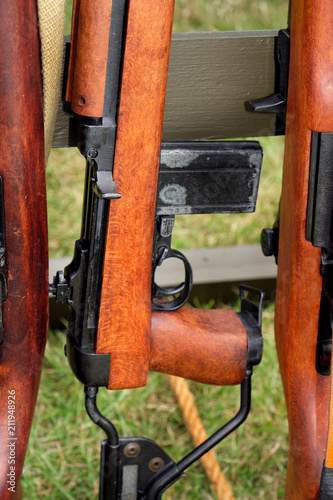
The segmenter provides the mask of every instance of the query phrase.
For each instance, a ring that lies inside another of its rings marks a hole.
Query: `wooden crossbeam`
[[[249,112],[246,108],[246,102],[252,99],[261,98],[274,93],[275,73],[275,64],[274,53],[277,31],[273,30],[259,31],[190,33],[174,34],[172,41],[163,132],[163,140],[191,140],[270,136],[275,134],[275,115]],[[68,147],[75,146],[74,121],[63,98],[59,106],[53,147]],[[66,38],[67,53],[70,39]]]

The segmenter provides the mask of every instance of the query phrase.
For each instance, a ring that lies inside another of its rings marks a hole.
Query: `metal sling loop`
[[[251,406],[251,381],[252,369],[248,369],[241,385],[241,398],[240,409],[233,419],[232,419],[205,441],[176,464],[172,463],[168,464],[161,472],[156,474],[145,491],[147,500],[157,500],[161,498],[161,493],[177,480],[187,468],[200,458],[243,423],[247,417]]]

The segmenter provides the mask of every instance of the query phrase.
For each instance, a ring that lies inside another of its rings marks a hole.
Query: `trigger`
[[[163,262],[167,256],[169,252],[169,248],[166,246],[164,246],[159,249],[160,250],[162,250],[156,260],[156,264],[157,266],[161,266]]]

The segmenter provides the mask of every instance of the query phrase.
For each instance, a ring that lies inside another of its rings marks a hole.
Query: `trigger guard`
[[[185,270],[185,281],[173,288],[169,289],[165,289],[159,286],[155,282],[155,273],[156,267],[154,268],[152,280],[152,310],[157,311],[173,311],[178,309],[184,305],[188,300],[193,284],[193,273],[191,265],[184,255],[180,251],[170,249],[164,260],[171,258],[177,258],[183,262]],[[171,301],[159,302],[155,299],[162,297],[170,297],[179,293],[180,293],[180,296]]]
[[[180,293],[184,290],[185,286],[185,282],[181,282],[177,287],[168,289],[159,286],[155,283],[154,282],[155,297],[171,296]]]

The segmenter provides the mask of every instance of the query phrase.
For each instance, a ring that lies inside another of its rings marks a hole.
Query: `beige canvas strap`
[[[63,55],[63,43],[64,21],[65,18],[64,9],[65,0],[38,0],[38,11],[40,31],[42,60],[43,83],[44,105],[44,120],[45,150],[46,162],[50,151],[54,129],[59,99],[61,92],[61,71]]]

